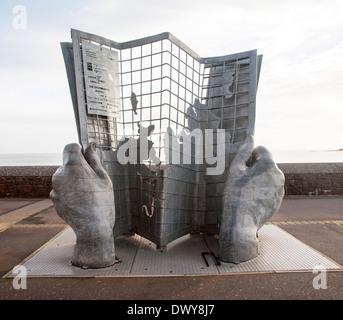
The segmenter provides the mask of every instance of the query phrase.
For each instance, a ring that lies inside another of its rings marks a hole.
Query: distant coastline
[[[0,154],[0,166],[53,166],[57,166],[61,165],[63,161],[62,158],[62,153],[36,153],[34,154]]]
[[[343,148],[338,148],[340,149],[330,150],[311,150],[311,152],[342,152],[343,150]]]

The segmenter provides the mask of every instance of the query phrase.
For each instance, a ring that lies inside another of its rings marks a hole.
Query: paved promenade
[[[75,299],[146,300],[174,299],[183,300],[203,299],[207,300],[256,299],[324,299],[343,300],[343,271],[333,271],[327,272],[327,289],[314,289],[313,280],[317,274],[310,272],[281,272],[199,276],[155,277],[95,277],[75,278],[71,277],[51,278],[27,278],[27,289],[14,289],[12,284],[13,279],[3,277],[17,265],[56,235],[63,231],[66,225],[57,215],[49,199],[0,199],[0,300],[24,299],[63,300]],[[343,262],[343,206],[343,197],[289,197],[284,199],[279,211],[268,223],[277,225],[301,241],[342,266]]]

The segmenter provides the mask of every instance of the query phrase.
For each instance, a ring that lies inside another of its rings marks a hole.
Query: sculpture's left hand
[[[219,255],[220,259],[225,262],[232,262],[236,263],[252,259],[258,254],[258,245],[257,232],[272,215],[277,212],[284,195],[284,175],[278,168],[272,157],[271,153],[265,147],[258,147],[254,149],[254,141],[252,136],[249,135],[238,150],[236,155],[230,167],[228,178],[223,198],[224,200],[219,239],[220,250]]]
[[[85,151],[85,156],[81,152],[81,147],[77,144],[69,144],[64,148],[63,157],[63,165],[56,172],[52,178],[53,189],[50,194],[50,198],[53,200],[57,214],[71,226],[76,235],[76,244],[74,248],[73,264],[84,268],[88,267],[93,268],[105,267],[113,264],[115,260],[113,229],[115,221],[115,216],[114,197],[112,183],[108,175],[102,166],[99,158],[96,152],[96,146],[92,142]]]

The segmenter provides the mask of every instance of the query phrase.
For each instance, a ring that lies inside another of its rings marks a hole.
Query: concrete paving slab
[[[300,225],[283,225],[282,228],[289,233],[301,241],[307,244],[320,252],[324,252],[326,256],[328,256],[338,263],[338,264],[343,265],[343,227],[336,224],[332,223],[330,224],[322,224]]]
[[[343,220],[343,197],[331,197],[323,197],[315,198],[309,197],[300,199],[295,197],[285,198],[284,199],[278,211],[269,221],[287,221],[292,220],[299,221],[304,220],[308,221],[315,220]]]
[[[34,203],[40,200],[21,199],[0,199],[0,215],[6,214],[7,213],[18,209]]]
[[[32,215],[51,207],[53,204],[51,200],[49,199],[46,199],[38,201],[23,207],[17,209],[7,213],[0,216],[0,223],[3,222],[9,222],[13,223],[13,224],[26,218]]]
[[[4,275],[16,265],[22,262],[26,257],[34,252],[62,230],[65,227],[48,227],[44,226],[39,228],[35,227],[24,227],[10,228],[0,233],[0,276]]]

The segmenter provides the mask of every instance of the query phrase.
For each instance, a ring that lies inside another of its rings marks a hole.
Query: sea
[[[325,151],[317,150],[319,151],[296,150],[281,150],[277,151],[271,151],[276,163],[312,163],[339,162],[343,162],[343,150],[331,151]],[[29,153],[25,154],[0,154],[0,166],[57,166],[62,165],[62,153]]]

